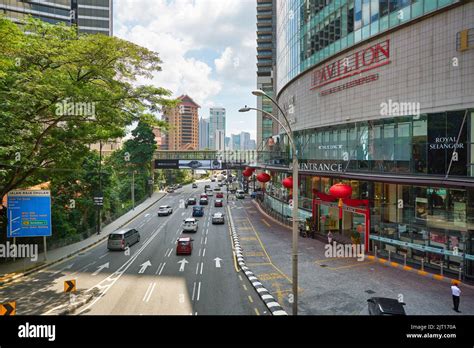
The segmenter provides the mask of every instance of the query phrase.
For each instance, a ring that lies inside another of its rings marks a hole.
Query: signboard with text
[[[8,219],[7,234],[7,238],[20,237],[51,236],[51,199],[49,190],[36,190],[32,191],[26,190],[18,190],[14,191],[10,191],[7,196],[7,221]]]

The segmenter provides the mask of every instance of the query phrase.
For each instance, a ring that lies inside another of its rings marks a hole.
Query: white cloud
[[[222,106],[234,110],[240,99],[255,87],[256,75],[256,37],[255,0],[119,0],[115,6],[115,35],[158,52],[163,62],[161,72],[155,74],[152,83],[172,90],[175,96],[187,94],[202,106],[200,114],[207,116],[204,109],[215,106]],[[199,50],[206,52],[199,57]],[[213,58],[209,52],[215,52]]]

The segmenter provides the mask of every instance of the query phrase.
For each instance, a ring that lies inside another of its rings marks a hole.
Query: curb
[[[445,276],[440,274],[436,274],[418,269],[410,266],[405,266],[397,262],[388,261],[387,259],[376,257],[373,255],[366,255],[366,259],[374,261],[377,261],[383,265],[399,269],[405,271],[417,274],[417,275],[433,279],[438,281],[442,281],[446,283],[451,283],[451,281],[456,280],[460,282],[463,286],[474,289],[474,286],[460,281],[460,280]]]
[[[255,289],[262,300],[273,316],[274,315],[288,315],[287,313],[277,301],[270,293],[262,284],[254,273],[246,266],[241,247],[238,234],[236,233],[231,216],[230,210],[227,206],[228,211],[229,219],[228,219],[232,237],[232,240],[235,252],[235,256],[239,265],[241,269],[245,274],[247,278],[252,285]]]
[[[100,243],[104,241],[108,236],[108,234],[104,234],[101,238],[94,242],[80,249],[66,255],[56,260],[42,264],[27,271],[18,274],[0,282],[0,286],[6,285],[18,279],[36,272],[43,269],[61,262]],[[139,212],[133,217],[129,219],[117,227],[117,229],[122,227],[134,220],[136,217],[154,205],[164,197],[166,196],[166,192],[162,197],[159,198],[154,202]]]

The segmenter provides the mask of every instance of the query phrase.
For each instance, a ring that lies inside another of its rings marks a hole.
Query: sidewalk
[[[59,262],[92,246],[99,243],[108,237],[109,233],[122,227],[133,220],[137,216],[157,202],[167,194],[163,192],[155,192],[152,197],[147,199],[142,203],[109,224],[103,227],[100,235],[95,234],[79,242],[51,250],[47,250],[47,261],[44,260],[44,253],[40,253],[36,262],[29,259],[23,259],[13,262],[0,264],[0,286],[18,278],[34,272]]]

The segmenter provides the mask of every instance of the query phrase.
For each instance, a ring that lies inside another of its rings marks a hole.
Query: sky
[[[163,62],[161,72],[157,72],[152,79],[144,82],[172,90],[174,98],[186,93],[200,105],[199,116],[209,118],[209,107],[226,107],[226,136],[246,131],[250,133],[252,138],[256,139],[256,112],[241,113],[237,110],[245,105],[256,107],[256,97],[250,93],[256,88],[256,0],[119,0],[114,2],[114,36],[127,40],[157,52]]]

